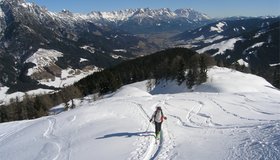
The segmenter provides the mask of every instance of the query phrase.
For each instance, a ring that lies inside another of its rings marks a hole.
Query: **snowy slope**
[[[239,41],[243,39],[239,37],[235,38],[234,38],[223,41],[219,43],[216,43],[201,49],[197,50],[198,53],[203,53],[213,49],[218,49],[218,53],[217,51],[214,55],[211,56],[216,56],[218,54],[222,54],[227,50],[233,50],[234,48],[234,44]]]
[[[59,52],[55,50],[48,50],[40,48],[40,49],[36,52],[24,62],[27,63],[31,63],[35,64],[35,67],[29,69],[27,75],[31,75],[36,72],[41,72],[39,71],[44,70],[44,67],[47,67],[55,64],[59,57],[63,57],[63,53]]]
[[[275,160],[280,157],[279,133],[280,129],[280,92],[274,88],[262,78],[223,68],[214,67],[209,72],[209,77],[208,81],[191,92],[183,91],[185,86],[178,87],[178,92],[168,93],[176,84],[172,83],[156,86],[150,94],[146,92],[146,81],[122,87],[115,93],[103,99],[94,102],[87,98],[76,102],[79,108],[53,116],[44,117],[34,120],[5,123],[0,124],[0,149],[1,159],[9,160],[16,159],[57,159],[61,160],[68,159],[124,159],[137,160],[160,159],[176,159],[181,160],[190,159],[194,160],[223,159],[233,160],[242,159],[266,159]],[[155,144],[153,126],[148,120],[157,105],[161,105],[168,120],[163,123],[163,129],[159,144]]]

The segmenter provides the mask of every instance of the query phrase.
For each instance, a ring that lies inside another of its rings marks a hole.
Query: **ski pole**
[[[145,132],[147,133],[148,130],[151,122],[149,122],[148,126]]]

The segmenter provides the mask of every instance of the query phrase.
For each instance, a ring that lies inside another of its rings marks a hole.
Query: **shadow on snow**
[[[121,133],[116,133],[104,135],[103,137],[99,137],[95,139],[103,139],[107,138],[122,137],[128,138],[136,136],[142,137],[141,136],[145,137],[150,136],[154,136],[153,133],[155,132],[131,132],[133,133],[127,132],[119,132]]]

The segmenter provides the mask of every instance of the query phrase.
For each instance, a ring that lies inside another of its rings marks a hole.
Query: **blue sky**
[[[63,9],[67,9],[73,12],[78,13],[88,13],[91,11],[109,11],[125,9],[130,8],[168,8],[174,9],[181,8],[192,8],[196,10],[207,14],[212,17],[240,16],[253,16],[276,15],[280,15],[280,0],[26,0],[29,2],[33,2],[41,6],[47,7],[49,11],[58,12]]]

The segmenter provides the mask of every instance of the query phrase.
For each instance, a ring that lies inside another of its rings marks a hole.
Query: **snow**
[[[270,64],[271,67],[278,66],[280,65],[280,63],[275,63],[277,64]]]
[[[9,87],[2,86],[1,88],[0,86],[0,105],[2,105],[2,102],[3,104],[6,96],[6,93],[9,89]]]
[[[262,30],[258,32],[254,35],[254,38],[258,38],[262,35],[266,33],[266,31],[264,30]]]
[[[55,77],[55,79],[54,81],[50,80],[40,80],[39,83],[49,86],[60,87],[67,86],[72,84],[89,75],[95,72],[100,71],[100,68],[94,67],[93,68],[86,71],[80,70],[74,70],[70,68],[66,69],[67,70],[62,70],[61,75],[61,77]],[[44,89],[39,89],[27,91],[26,93],[24,92],[17,92],[10,94],[5,93],[9,90],[9,87],[2,86],[1,88],[0,86],[0,105],[6,105],[10,103],[10,99],[14,99],[18,98],[20,102],[26,94],[32,96],[54,92],[54,90]]]
[[[121,58],[125,58],[123,56],[119,55],[112,54],[111,57],[115,59]]]
[[[112,22],[117,24],[120,22],[122,22],[130,20],[136,20],[140,23],[146,18],[150,18],[158,20],[174,19],[179,18],[183,18],[192,23],[192,21],[199,21],[211,19],[206,15],[198,12],[192,9],[180,9],[173,11],[167,8],[156,9],[144,8],[139,8],[137,9],[128,9],[116,11],[108,12],[91,12],[90,14],[84,15],[79,15],[75,16],[83,19],[86,20],[99,23],[101,21],[107,21]],[[155,25],[159,26],[163,24],[158,23]],[[168,24],[171,21],[167,21]]]
[[[216,41],[224,38],[225,37],[221,35],[217,35],[219,36],[212,37],[205,40],[204,39],[204,43],[212,43]]]
[[[128,51],[124,49],[115,49],[112,51],[117,52],[122,52],[126,53]]]
[[[79,48],[89,51],[91,53],[95,53],[95,48],[94,48],[90,46],[86,46],[86,45]]]
[[[250,49],[258,47],[260,47],[266,42],[260,42],[258,43],[257,43],[251,46]]]
[[[43,68],[54,64],[58,59],[58,57],[63,57],[63,53],[59,52],[55,50],[50,50],[39,48],[32,56],[27,59],[24,63],[34,63],[36,66],[32,68],[28,69],[28,74],[29,76],[36,72],[40,72],[38,71],[43,70]]]
[[[0,9],[0,16],[2,19],[5,15],[2,9]]]
[[[13,99],[14,101],[17,97],[19,101],[22,101],[25,95],[26,94],[32,96],[54,92],[53,90],[47,89],[41,89],[31,90],[27,92],[15,92],[11,94],[7,94],[6,92],[8,91],[9,87],[1,87],[0,90],[0,105],[5,105],[10,104],[10,100]]]
[[[80,58],[80,63],[83,62],[90,61],[88,59]]]
[[[249,64],[242,59],[240,59],[236,61],[241,65],[246,65],[244,66],[249,67]]]
[[[243,39],[239,37],[237,38],[233,38],[217,43],[211,45],[201,49],[197,50],[198,53],[203,53],[209,50],[214,49],[219,49],[219,51],[212,56],[216,56],[218,54],[222,54],[227,50],[233,50],[234,48],[234,44],[238,41],[243,40]]]
[[[265,42],[259,42],[245,49],[242,54],[247,54],[245,53],[250,54],[252,54],[256,52],[254,51],[249,51],[249,50],[259,47],[263,46]]]
[[[219,33],[223,32],[224,30],[222,28],[227,25],[226,22],[220,22],[218,23],[217,23],[215,27],[213,26],[211,26],[210,31],[215,31]]]
[[[198,41],[205,39],[204,35],[202,35],[198,37],[193,40]]]
[[[122,87],[117,91],[116,92],[113,96],[116,97],[143,97],[147,96],[148,97],[152,95],[147,92],[148,91],[144,91],[141,89],[135,88],[137,87],[127,86],[123,86],[125,87]]]
[[[61,75],[60,77],[55,77],[55,79],[53,80],[49,79],[39,80],[40,84],[43,84],[48,86],[59,87],[68,86],[73,84],[83,78],[91,74],[100,70],[100,68],[94,66],[93,68],[85,71],[77,69],[68,68],[64,70],[62,70]]]
[[[175,47],[184,48],[194,48],[199,46],[200,45],[195,45],[190,43],[188,44],[182,45],[178,45]]]
[[[19,4],[25,8],[28,8],[32,6],[32,4],[30,3],[25,3],[27,2]]]
[[[61,160],[70,159],[100,159],[113,160],[118,159],[141,160],[152,159],[171,160],[194,159],[205,160],[228,159],[232,160],[247,159],[278,159],[280,155],[279,133],[280,129],[280,102],[279,98],[280,92],[262,78],[225,68],[213,67],[208,72],[208,81],[200,86],[196,86],[192,92],[184,91],[185,85],[177,86],[175,82],[166,83],[159,93],[149,94],[145,88],[147,81],[125,86],[106,98],[96,101],[85,99],[74,101],[78,108],[62,113],[33,120],[18,121],[0,124],[0,148],[1,158],[6,160],[15,159],[27,160],[32,159],[57,159]],[[162,107],[164,115],[168,118],[163,123],[161,136],[159,142],[155,145],[154,132],[154,125],[148,121],[157,105]],[[173,87],[178,87],[176,93]],[[154,90],[162,86],[155,86]],[[172,89],[172,94],[167,91]]]
[[[266,92],[270,93],[275,92],[279,92],[279,91],[270,88],[275,88],[270,84],[263,78],[251,74],[247,74],[230,69],[217,67],[213,67],[215,68],[211,69],[207,72],[208,76],[208,81],[205,83],[197,87],[195,91],[204,92],[202,91],[212,92],[233,93],[237,93],[258,92]]]
[[[232,29],[236,32],[239,32],[239,29],[237,28]]]

